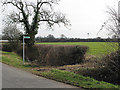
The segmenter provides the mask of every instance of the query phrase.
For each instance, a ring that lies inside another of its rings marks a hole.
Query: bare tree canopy
[[[104,23],[101,28],[99,32],[98,33],[102,30],[105,29],[109,31],[109,35],[116,37],[113,39],[116,39],[118,43],[118,51],[120,51],[120,16],[117,11],[113,8],[108,7],[108,11],[107,12],[109,16],[108,20],[105,22]]]
[[[106,27],[107,30],[111,31],[111,35],[112,34],[116,35],[117,38],[120,38],[120,16],[119,16],[117,11],[116,13],[116,10],[112,8],[107,8],[110,10],[106,12],[108,13],[110,17],[108,21],[106,22],[108,23]]]
[[[31,38],[27,44],[29,46],[30,46],[34,45],[35,40],[35,36],[38,32],[39,27],[40,23],[41,22],[45,22],[48,27],[53,28],[51,27],[55,24],[59,24],[58,25],[61,23],[62,23],[66,26],[70,25],[68,20],[66,19],[65,15],[59,12],[55,12],[54,8],[53,10],[54,5],[58,4],[59,0],[36,0],[34,3],[26,0],[7,0],[3,1],[3,6],[11,4],[12,5],[18,9],[18,12],[12,14],[11,17],[11,18],[13,22],[22,23],[24,26],[25,33],[31,37],[29,38]]]
[[[21,35],[22,35],[22,31],[21,33],[20,31],[17,27],[16,25],[6,25],[3,30],[2,35],[3,33],[3,37],[5,37],[5,39],[9,40],[9,43],[18,42]]]
[[[108,24],[106,24],[106,29],[112,32],[111,33],[111,34],[116,36],[116,38],[118,42],[118,51],[120,51],[120,17],[118,13],[115,9],[111,8],[107,8],[109,9],[108,13],[110,17],[108,21]]]

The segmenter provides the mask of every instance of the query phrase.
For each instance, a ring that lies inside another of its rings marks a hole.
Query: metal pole
[[[23,38],[23,66],[24,64],[24,53],[25,55],[24,46],[24,35]]]
[[[118,49],[119,52],[120,48],[120,0],[118,3],[118,30],[119,28],[118,33],[118,38],[117,36],[118,40],[118,46],[119,44]]]

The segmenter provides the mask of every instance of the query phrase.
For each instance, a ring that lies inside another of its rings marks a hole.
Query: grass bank
[[[89,77],[85,77],[81,75],[75,74],[72,72],[65,71],[54,69],[53,68],[50,72],[46,72],[42,73],[43,76],[48,77],[51,79],[52,79],[63,82],[73,85],[80,87],[78,86],[85,88],[118,88],[118,86],[108,83],[102,81],[98,81],[94,79]]]
[[[12,66],[15,67],[25,70],[37,75],[45,77],[50,79],[54,79],[54,80],[66,83],[80,87],[87,88],[119,88],[119,86],[118,85],[114,85],[109,83],[103,82],[98,81],[92,78],[82,76],[82,75],[75,74],[72,72],[71,72],[60,70],[55,69],[56,68],[55,67],[47,67],[51,70],[47,71],[40,71],[39,72],[40,68],[44,68],[46,67],[40,67],[32,66],[28,63],[26,62],[25,66],[24,64],[23,66],[22,60],[23,59],[14,53],[10,52],[2,52],[2,62],[4,63]],[[53,69],[51,68],[55,68],[54,69]]]

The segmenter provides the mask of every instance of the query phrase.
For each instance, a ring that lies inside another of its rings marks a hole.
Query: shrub
[[[18,49],[17,47],[16,50],[13,51],[16,52],[19,56],[23,56],[23,49],[22,45],[19,45]]]
[[[113,53],[112,53],[106,57],[105,56],[106,66],[105,67],[108,71],[107,75],[108,74],[109,75],[108,80],[110,82],[119,84],[118,83],[120,84],[120,77],[119,79],[120,75],[120,51],[118,51]]]
[[[2,49],[2,51],[11,52],[12,52],[13,48],[10,44],[3,44]]]
[[[15,51],[16,52],[18,48],[22,48],[20,46],[22,45],[19,43],[5,43],[7,44],[3,44],[2,47],[2,51],[10,52]]]
[[[84,56],[87,51],[88,47],[84,46],[76,46],[60,45],[34,45],[34,46],[26,48],[25,53],[26,51],[26,59],[29,59],[29,61],[35,62],[39,65],[49,65],[54,66],[69,65],[81,63],[84,61]]]
[[[119,84],[120,86],[120,77],[119,79],[120,75],[120,51],[119,51],[112,53],[103,58],[102,58],[104,62],[102,62],[101,66],[98,68],[88,69],[80,70],[76,71],[76,72],[81,74],[85,76],[89,76],[101,81],[104,81],[115,84]]]
[[[0,43],[0,51],[2,51],[2,43]]]

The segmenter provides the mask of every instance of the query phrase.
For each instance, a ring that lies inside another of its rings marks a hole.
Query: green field
[[[55,43],[38,43],[36,44],[41,44],[54,45],[77,45],[88,46],[89,47],[89,51],[87,53],[90,55],[98,55],[96,56],[101,55],[105,55],[109,53],[113,52],[117,50],[117,43],[105,42],[59,42]]]

